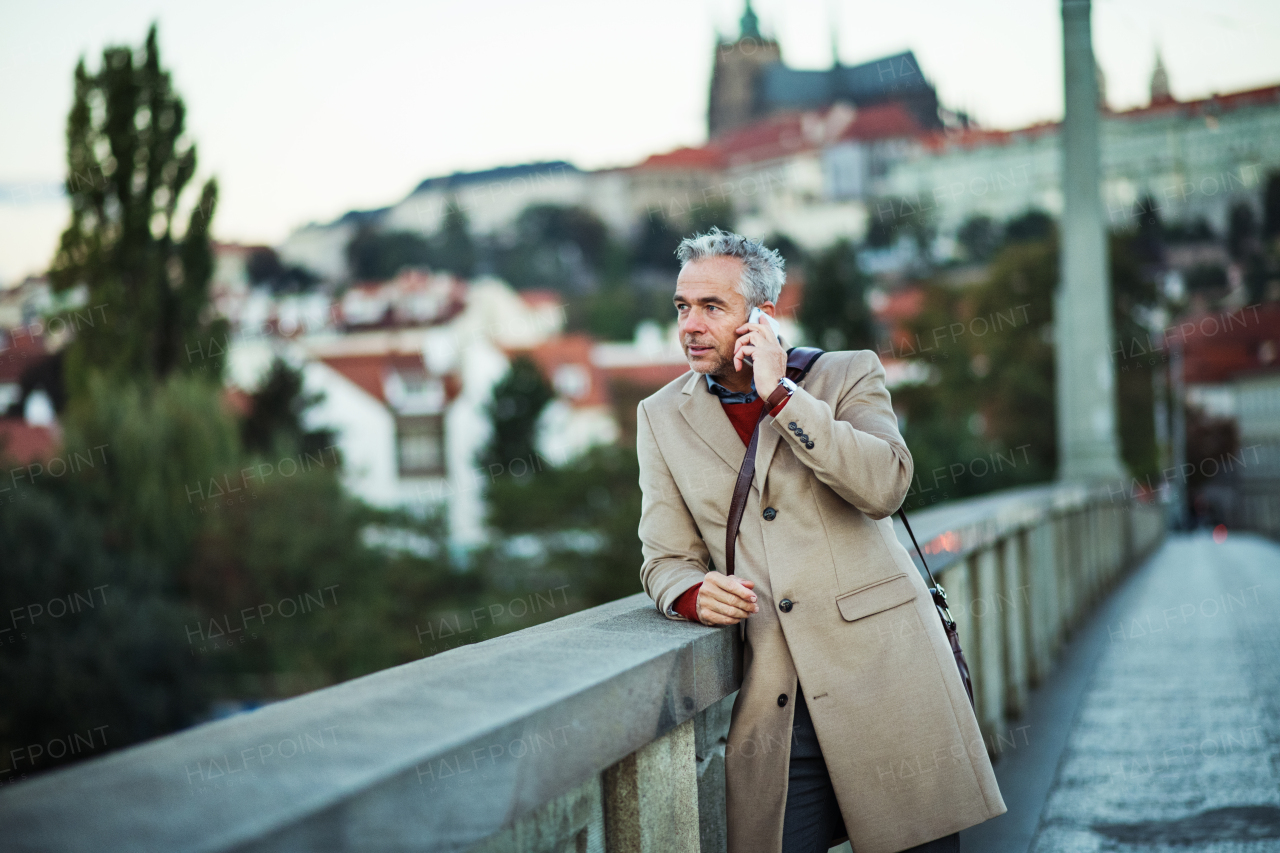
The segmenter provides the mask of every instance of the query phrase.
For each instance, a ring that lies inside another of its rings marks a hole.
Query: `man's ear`
[[[758,306],[762,312],[767,314],[776,318],[776,307],[774,302],[767,301],[758,305]]]

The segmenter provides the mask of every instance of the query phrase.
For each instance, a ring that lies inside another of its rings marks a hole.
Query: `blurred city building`
[[[1169,95],[1167,74],[1161,62],[1153,75],[1150,105],[1120,112],[1103,111],[1101,125],[1102,195],[1109,228],[1132,227],[1143,214],[1154,210],[1164,221],[1189,223],[1201,219],[1221,234],[1226,231],[1229,209],[1240,200],[1255,203],[1267,170],[1280,167],[1280,85],[1181,102]],[[1062,210],[1059,123],[1053,122],[1008,132],[973,127],[923,136],[919,145],[891,166],[885,184],[887,191],[876,201],[875,216],[894,221],[923,220],[942,234],[953,234],[968,218],[980,214],[1003,220],[1034,207],[1058,216]]]
[[[1188,423],[1187,470],[1174,475],[1193,483],[1192,505],[1198,514],[1213,521],[1280,534],[1280,304],[1268,303],[1222,313],[1195,313],[1170,325],[1164,340],[1165,351],[1180,346]]]
[[[758,237],[782,233],[804,248],[823,247],[839,237],[862,241],[872,221],[930,231],[929,260],[941,262],[956,257],[956,232],[976,215],[1004,220],[1032,209],[1061,214],[1059,122],[1048,122],[1013,130],[988,130],[941,105],[910,51],[855,66],[803,72],[782,65],[775,41],[760,36],[754,14],[748,7],[738,39],[719,45],[710,96],[710,141],[654,155],[628,167],[585,172],[564,161],[526,164],[426,179],[404,200],[379,210],[354,211],[327,225],[313,224],[294,232],[280,248],[281,257],[333,280],[347,276],[344,249],[359,225],[428,235],[438,232],[451,205],[466,214],[473,234],[503,235],[527,207],[540,204],[585,207],[622,238],[633,239],[658,219],[685,228],[710,209],[728,209],[741,232]],[[1124,228],[1153,211],[1168,223],[1199,223],[1223,234],[1232,207],[1241,201],[1258,206],[1258,191],[1268,170],[1280,167],[1280,85],[1186,101],[1175,99],[1162,57],[1156,55],[1148,106],[1117,112],[1101,107],[1102,192],[1109,228]],[[919,261],[916,238],[900,234],[895,244],[863,253],[868,272],[893,273]]]
[[[615,378],[632,384],[645,395],[688,369],[679,347],[659,344],[664,334],[647,326],[632,344],[602,344],[583,334],[563,334],[564,306],[559,294],[547,291],[517,292],[500,280],[486,276],[467,282],[408,268],[390,282],[353,287],[334,301],[332,314],[339,322],[285,337],[272,324],[259,328],[243,325],[229,346],[228,383],[243,392],[255,390],[275,357],[282,357],[303,372],[306,392],[324,395],[307,413],[308,429],[333,429],[344,464],[344,478],[353,493],[375,505],[421,511],[442,506],[447,514],[451,544],[464,548],[485,542],[483,493],[486,482],[517,469],[567,462],[595,445],[615,443],[624,429],[612,388]],[[513,359],[526,355],[537,365],[556,395],[536,424],[537,460],[508,460],[501,473],[479,466],[478,457],[492,435],[488,411],[494,386],[505,376]]]

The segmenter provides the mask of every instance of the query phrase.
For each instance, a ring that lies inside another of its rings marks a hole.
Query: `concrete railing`
[[[18,784],[0,794],[0,836],[11,851],[558,851],[648,851],[670,853],[725,851],[723,746],[743,660],[736,632],[665,619],[644,594],[638,595],[159,739]],[[950,599],[973,675],[979,719],[989,750],[998,751],[1006,724],[1020,712],[1028,690],[1050,671],[1058,645],[1124,570],[1161,540],[1164,510],[1065,486],[1044,486],[948,504],[913,514],[913,525]]]

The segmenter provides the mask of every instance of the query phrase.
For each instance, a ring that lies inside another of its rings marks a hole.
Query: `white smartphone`
[[[776,340],[780,340],[780,327],[774,318],[770,315],[764,312],[758,307],[754,307],[751,311],[748,318],[748,323],[760,323],[764,321],[768,327],[772,330]],[[753,362],[750,356],[744,356],[743,362],[754,367]]]

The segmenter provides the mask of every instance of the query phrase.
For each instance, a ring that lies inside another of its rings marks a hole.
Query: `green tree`
[[[812,257],[805,278],[804,298],[799,313],[800,322],[810,336],[828,350],[857,349],[871,347],[875,338],[873,318],[865,296],[871,281],[858,265],[856,248],[847,240],[842,239]]]
[[[1058,283],[1059,247],[1052,220],[1047,237],[1039,240],[1019,239],[1008,242],[992,261],[986,280],[962,291],[936,281],[926,285],[925,308],[908,325],[908,343],[893,347],[896,356],[917,361],[932,375],[928,383],[894,389],[894,402],[905,420],[904,436],[916,460],[916,479],[907,507],[1050,479],[1057,471],[1055,351],[1053,344],[1053,295]],[[1140,478],[1158,469],[1158,456],[1154,434],[1152,372],[1156,363],[1143,322],[1156,303],[1156,287],[1138,263],[1135,231],[1110,235],[1113,322],[1116,336],[1111,345],[1117,379],[1116,405],[1122,458],[1130,471]]]
[[[1264,239],[1270,241],[1280,236],[1280,172],[1273,171],[1268,174],[1263,193],[1263,222],[1262,226]]]
[[[1154,274],[1142,265],[1143,237],[1140,229],[1112,233],[1109,238],[1109,251],[1112,297],[1114,341],[1111,347],[1113,368],[1116,374],[1117,429],[1123,463],[1134,477],[1143,479],[1158,475],[1161,460],[1155,432],[1155,372],[1164,369],[1163,360],[1151,339],[1147,322],[1160,298]]]
[[[433,265],[434,254],[430,241],[417,233],[400,231],[382,232],[367,224],[361,226],[348,242],[346,252],[348,269],[352,278],[358,281],[384,281],[394,277],[403,267],[426,266]]]
[[[79,388],[62,411],[63,440],[56,463],[5,466],[26,475],[17,492],[0,504],[0,598],[24,609],[27,625],[0,659],[0,752],[106,726],[100,748],[113,749],[195,723],[214,698],[277,699],[424,655],[412,629],[413,620],[439,606],[467,605],[481,595],[479,579],[455,577],[443,555],[439,519],[373,510],[342,490],[340,458],[302,425],[309,399],[296,372],[274,364],[244,425],[228,410],[221,386],[161,358],[166,333],[213,335],[212,326],[187,320],[207,316],[207,267],[208,237],[191,231],[179,242],[164,230],[172,216],[155,218],[151,238],[134,222],[162,193],[148,195],[146,165],[164,153],[155,136],[164,130],[180,136],[181,102],[163,91],[140,94],[135,87],[162,88],[153,28],[139,69],[127,49],[108,49],[101,74],[89,79],[81,62],[72,125],[72,172],[88,156],[103,158],[105,179],[73,200],[73,220],[60,254],[64,287],[84,280],[94,298],[131,299],[141,314],[122,313],[121,328],[83,332],[76,342]],[[284,599],[300,602],[297,616],[235,629],[234,622]],[[157,180],[176,193],[195,167],[189,146],[173,168],[188,173],[181,182],[167,169]],[[59,618],[42,605],[77,593],[87,601]],[[114,183],[115,160],[135,164],[133,182]],[[211,626],[231,619],[238,645]],[[132,143],[122,123],[132,123],[139,137]],[[148,115],[128,106],[144,102]],[[146,344],[132,349],[130,334]],[[119,337],[120,353],[106,346]]]
[[[1252,203],[1241,200],[1232,205],[1229,211],[1228,221],[1227,248],[1232,257],[1238,260],[1246,259],[1257,250],[1256,237],[1259,229]]]
[[[637,456],[633,447],[599,446],[559,466],[543,466],[525,476],[506,476],[495,479],[487,495],[489,524],[507,536],[528,535],[540,538],[544,551],[531,565],[502,554],[491,554],[484,571],[497,587],[528,585],[531,576],[546,588],[558,583],[567,584],[568,594],[579,606],[595,606],[642,590],[637,569],[643,560],[638,536],[641,502]]]
[[[676,249],[682,238],[671,224],[662,210],[650,212],[643,225],[634,246],[633,255],[635,266],[664,271],[678,271],[679,265],[675,255]]]
[[[333,444],[334,434],[332,430],[307,430],[304,425],[304,416],[307,409],[323,400],[323,393],[304,393],[302,373],[278,357],[273,361],[259,388],[251,396],[251,410],[240,425],[243,445],[247,450],[264,454],[277,453],[319,453]]]
[[[475,272],[477,260],[477,249],[471,236],[469,218],[455,199],[451,199],[446,206],[445,214],[439,232],[433,237],[431,245],[434,266],[463,278],[470,278]]]
[[[867,227],[866,244],[869,248],[884,249],[893,246],[897,239],[899,223],[892,200],[874,199],[868,205],[868,209],[877,211]]]
[[[201,530],[209,485],[217,475],[239,469],[235,428],[207,381],[177,375],[147,388],[91,373],[85,393],[70,402],[62,420],[64,431],[61,472],[53,477],[54,466],[23,485],[21,500],[0,502],[0,598],[30,605],[79,593],[94,604],[82,603],[61,618],[35,615],[23,637],[0,659],[0,740],[16,746],[105,725],[105,748],[117,748],[191,724],[215,692],[200,661],[187,653],[184,627],[195,623],[200,611],[188,593],[181,569],[190,559]]]
[[[108,322],[80,327],[65,359],[70,393],[83,392],[91,369],[136,378],[160,378],[174,372],[204,372],[218,378],[222,372],[221,354],[196,360],[187,357],[209,340],[226,339],[226,321],[210,318],[205,310],[213,266],[209,229],[217,198],[216,181],[206,181],[180,235],[176,232],[184,192],[197,170],[196,145],[185,139],[185,106],[160,62],[156,28],[153,24],[140,53],[127,46],[106,47],[99,70],[90,74],[81,58],[75,70],[74,100],[67,121],[67,191],[72,215],[50,270],[51,283],[59,291],[85,285],[90,305],[102,306]]]
[[[763,240],[764,245],[778,252],[783,258],[789,270],[800,270],[806,261],[806,254],[802,247],[789,236],[780,232],[774,232]]]
[[[972,216],[963,223],[957,233],[957,239],[964,251],[965,260],[972,262],[987,262],[1001,246],[1001,237],[998,225],[991,217],[979,214]]]
[[[1004,230],[1005,241],[1009,243],[1030,242],[1049,239],[1054,236],[1056,227],[1051,216],[1043,211],[1036,209],[1030,209],[1019,215],[1012,218],[1005,223]]]
[[[1056,463],[1053,368],[1051,299],[1057,276],[1056,243],[1011,243],[993,258],[986,281],[962,291],[936,281],[926,284],[924,309],[908,325],[908,340],[894,347],[894,355],[916,361],[931,374],[928,383],[894,389],[893,398],[905,421],[904,436],[916,462],[916,476],[906,505],[911,508],[1051,477]]]
[[[502,245],[497,255],[497,269],[499,274],[519,289],[548,288],[565,293],[580,294],[593,292],[602,281],[615,285],[626,278],[626,253],[613,243],[605,223],[593,212],[583,207],[539,204],[524,208],[514,223],[511,238]]]
[[[735,218],[732,206],[726,199],[720,199],[693,206],[689,213],[689,221],[686,231],[689,235],[707,232],[711,227],[715,226],[727,231],[733,231]]]
[[[546,405],[554,399],[555,393],[543,377],[537,365],[527,356],[519,356],[513,360],[505,377],[494,387],[493,396],[486,409],[493,431],[490,441],[482,452],[479,462],[485,467],[492,465],[508,466],[512,460],[530,458],[535,452],[537,421]]]

